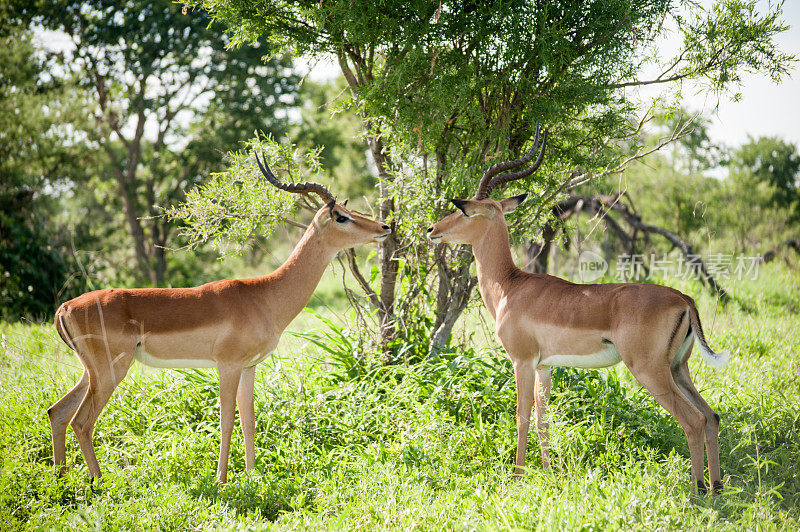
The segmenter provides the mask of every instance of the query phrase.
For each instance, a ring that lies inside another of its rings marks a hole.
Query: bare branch
[[[369,299],[371,303],[376,309],[380,309],[382,306],[381,302],[376,292],[375,292],[361,273],[356,260],[355,250],[353,248],[349,248],[343,252],[347,258],[347,262],[350,270],[356,280]]]
[[[615,167],[596,174],[590,172],[582,174],[578,174],[572,173],[563,191],[570,191],[592,180],[599,179],[606,176],[620,173],[626,170],[631,163],[635,161],[643,158],[659,150],[665,146],[682,138],[692,133],[693,129],[691,126],[699,114],[694,114],[691,119],[678,123],[675,127],[670,135],[661,139],[655,146],[649,149],[639,148],[635,154],[623,160],[620,164]]]

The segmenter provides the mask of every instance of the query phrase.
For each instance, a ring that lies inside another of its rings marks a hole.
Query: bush
[[[50,318],[60,302],[72,295],[85,290],[85,281],[74,273],[78,268],[72,259],[62,250],[52,244],[50,236],[43,230],[22,220],[13,218],[0,211],[0,319],[13,321],[23,318],[39,321]]]

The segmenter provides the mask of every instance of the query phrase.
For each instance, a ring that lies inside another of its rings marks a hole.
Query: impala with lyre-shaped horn
[[[496,201],[489,197],[493,189],[502,184],[531,175],[541,165],[547,141],[547,131],[543,133],[540,145],[538,124],[533,146],[522,158],[491,166],[482,177],[476,195],[470,200],[452,199],[456,211],[427,229],[432,242],[471,244],[477,265],[478,283],[483,302],[495,321],[496,334],[513,362],[517,392],[517,442],[515,475],[521,475],[524,470],[531,410],[534,403],[543,466],[549,469],[548,428],[545,416],[550,393],[551,366],[587,368],[607,367],[622,361],[634,376],[679,423],[687,436],[691,458],[691,473],[700,493],[705,493],[704,470],[704,445],[707,452],[710,481],[715,494],[722,490],[719,462],[719,417],[697,391],[690,378],[688,360],[696,339],[704,361],[715,367],[724,367],[728,357],[726,353],[714,353],[705,340],[696,305],[690,297],[672,288],[650,284],[575,284],[550,275],[527,273],[516,267],[511,256],[508,229],[503,216],[513,211],[527,198],[525,194]],[[538,156],[530,168],[515,170],[532,160],[538,149]]]
[[[77,385],[47,411],[51,425],[54,462],[60,473],[64,471],[66,460],[65,436],[68,425],[73,427],[91,477],[98,477],[102,474],[91,441],[96,419],[135,359],[149,366],[179,368],[217,368],[219,372],[221,439],[217,476],[219,482],[226,483],[230,442],[237,404],[244,438],[246,470],[252,470],[255,462],[254,439],[255,424],[254,401],[255,366],[275,349],[283,331],[308,302],[330,261],[342,249],[385,239],[390,233],[389,226],[350,211],[336,201],[325,187],[316,183],[283,183],[255,156],[264,178],[277,188],[294,193],[315,193],[324,202],[286,262],[273,273],[259,278],[216,281],[193,288],[105,289],[86,293],[61,305],[55,315],[56,329],[67,345],[76,353],[85,370]]]

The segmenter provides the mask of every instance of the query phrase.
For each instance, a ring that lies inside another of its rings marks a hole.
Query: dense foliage
[[[775,137],[763,137],[756,139],[751,139],[736,152],[731,163],[733,177],[742,180],[750,179],[752,183],[763,183],[772,189],[771,200],[773,206],[786,209],[790,214],[790,222],[800,222],[800,156],[797,146]]]
[[[257,130],[277,135],[285,133],[288,118],[286,108],[293,106],[298,84],[288,57],[263,58],[272,51],[264,41],[233,49],[220,25],[211,23],[203,13],[188,13],[168,0],[119,2],[104,0],[37,2],[6,0],[0,3],[3,28],[13,24],[45,31],[36,53],[49,53],[54,58],[46,73],[49,78],[72,82],[83,90],[82,120],[59,120],[60,128],[75,132],[75,141],[97,152],[97,164],[86,180],[71,179],[71,189],[89,204],[102,203],[97,223],[127,229],[116,236],[130,249],[121,266],[135,282],[159,285],[176,283],[175,267],[167,277],[168,260],[164,248],[177,247],[176,224],[164,215],[163,208],[182,200],[186,190],[199,183],[217,167],[224,153],[235,148]],[[58,112],[58,106],[41,110],[53,121]],[[47,45],[51,37],[62,37],[62,45]],[[66,173],[61,179],[76,177]]]
[[[47,193],[49,188],[66,186],[63,173],[82,174],[81,166],[92,157],[85,148],[74,143],[76,135],[63,125],[68,121],[80,122],[81,94],[73,85],[54,80],[44,72],[54,64],[54,57],[39,54],[31,42],[32,33],[17,27],[6,27],[0,32],[0,319],[15,320],[23,317],[41,319],[49,315],[62,297],[72,295],[86,286],[85,282],[74,275],[79,268],[72,255],[72,245],[85,243],[82,238],[71,239],[52,222],[58,217],[59,203]]]

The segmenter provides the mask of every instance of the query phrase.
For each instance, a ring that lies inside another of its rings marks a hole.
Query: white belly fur
[[[251,367],[256,365],[265,359],[271,352],[270,350],[270,352],[260,353],[254,356],[252,360],[244,367]]]
[[[134,354],[135,359],[146,366],[160,368],[170,368],[177,369],[182,368],[186,369],[191,368],[213,368],[217,367],[216,361],[208,359],[189,359],[185,358],[169,359],[158,358],[150,354],[143,350],[140,343],[137,348]],[[251,367],[259,363],[267,357],[270,353],[261,353],[254,356],[252,360],[245,367]]]
[[[615,346],[611,343],[607,343],[604,348],[597,352],[591,354],[581,355],[552,355],[541,358],[540,365],[551,366],[585,368],[602,368],[612,366],[620,362],[622,358]]]
[[[139,344],[134,353],[134,358],[146,366],[161,368],[213,368],[218,366],[214,360],[206,359],[189,359],[185,358],[171,359],[165,359],[156,357],[148,353],[142,349],[141,344]]]

